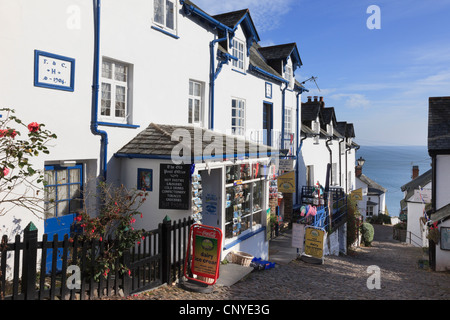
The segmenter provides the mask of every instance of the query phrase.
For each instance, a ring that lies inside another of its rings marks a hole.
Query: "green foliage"
[[[377,215],[372,217],[368,217],[366,220],[366,222],[373,224],[391,224],[391,217],[388,215],[383,214],[379,214]]]
[[[361,224],[362,241],[365,246],[370,246],[373,240],[374,236],[374,229],[372,225],[369,223],[365,222]]]
[[[84,210],[75,219],[75,229],[81,229],[81,240],[86,240],[91,241],[96,240],[100,241],[103,247],[103,251],[95,253],[95,264],[94,279],[98,280],[102,275],[106,278],[109,272],[117,269],[122,273],[130,271],[121,261],[124,253],[144,239],[144,230],[138,230],[133,227],[136,220],[136,216],[142,217],[142,213],[138,211],[140,207],[146,199],[148,193],[143,191],[127,191],[124,186],[116,187],[106,185],[106,183],[101,182],[99,186],[100,188],[100,197],[102,205],[99,214],[94,217]],[[90,252],[88,259],[93,255]]]
[[[358,236],[358,230],[360,229],[361,221],[361,216],[356,205],[356,201],[350,199],[352,198],[348,197],[347,198],[347,246],[349,247],[353,245],[356,241]]]
[[[39,156],[41,154],[50,154],[47,145],[51,140],[58,138],[55,134],[45,129],[45,125],[32,122],[27,125],[15,115],[15,110],[3,107],[0,111],[3,117],[0,120],[0,189],[3,193],[0,202],[24,207],[34,213],[38,213],[37,204],[41,200],[34,196],[40,192],[43,186],[36,185],[44,182],[44,176],[42,170],[38,170],[34,168],[32,158]],[[20,185],[32,190],[23,194],[18,194],[15,188]],[[4,207],[0,209],[0,214],[7,213]],[[22,135],[22,129],[28,132]]]

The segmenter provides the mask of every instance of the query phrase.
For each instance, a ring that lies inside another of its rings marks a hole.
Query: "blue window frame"
[[[55,165],[49,165],[45,166],[45,190],[44,188],[45,196],[45,213],[46,219],[51,218],[59,217],[75,213],[83,208],[83,167],[80,163],[76,165],[67,167]]]

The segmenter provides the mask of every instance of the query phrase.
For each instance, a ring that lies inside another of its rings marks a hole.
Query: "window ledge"
[[[133,129],[141,127],[138,125],[124,124],[120,123],[104,122],[98,122],[98,125],[105,126],[116,127],[129,128],[133,128]]]
[[[233,68],[231,70],[244,75],[246,75],[248,74],[243,71]]]
[[[179,36],[178,36],[163,29],[155,26],[151,26],[151,28],[160,32],[173,38],[178,39],[179,39]]]
[[[247,239],[256,235],[257,234],[262,232],[266,230],[266,226],[262,226],[257,229],[249,232],[228,243],[223,246],[223,250],[227,250],[233,247],[239,243]]]

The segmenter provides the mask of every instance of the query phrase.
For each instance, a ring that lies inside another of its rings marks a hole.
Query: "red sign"
[[[191,226],[190,231],[184,271],[186,278],[204,283],[212,286],[217,280],[219,276],[220,258],[222,238],[222,234],[221,229],[199,224],[195,224]],[[187,269],[186,267],[189,262],[191,275],[197,275],[197,279],[187,275]],[[209,278],[204,281],[203,278]],[[191,252],[193,256],[189,256]]]

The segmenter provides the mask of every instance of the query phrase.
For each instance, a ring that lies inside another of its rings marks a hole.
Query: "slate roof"
[[[275,60],[284,59],[290,56],[296,45],[295,43],[291,43],[287,44],[284,44],[265,47],[263,47],[259,48],[259,50],[266,60]]]
[[[335,127],[336,127],[337,122],[336,119],[335,110],[333,107],[329,107],[327,108],[322,108],[321,110],[323,122],[325,124],[332,124],[334,128]]]
[[[431,223],[437,222],[441,220],[448,220],[446,219],[450,218],[450,204],[448,204],[443,207],[439,209],[431,215],[430,219],[431,221]]]
[[[429,107],[428,130],[428,149],[429,153],[450,153],[450,97],[429,97]]]
[[[362,174],[358,177],[357,178],[363,182],[368,185],[368,193],[379,195],[380,195],[387,192],[387,189],[386,189],[368,177],[366,175]]]
[[[253,143],[233,135],[227,135],[203,128],[192,126],[164,125],[151,123],[146,129],[141,132],[118,151],[115,155],[116,157],[135,158],[158,158],[171,159],[172,151],[176,145],[181,149],[191,149],[191,158],[207,160],[203,153],[208,154],[210,153],[204,150],[207,146],[212,147],[214,142],[217,142],[215,156],[221,157],[221,159],[236,156],[240,158],[244,156],[257,157],[257,152],[263,152],[262,157],[266,154],[276,154],[276,150],[264,145]],[[178,136],[185,137],[190,137],[189,141],[179,140],[172,141],[173,133],[178,130]],[[230,149],[231,140],[234,143]],[[241,153],[244,151],[245,155]]]
[[[400,204],[402,209],[406,207],[408,199],[410,199],[414,194],[414,190],[418,189],[420,185],[421,186],[423,187],[432,181],[432,169],[431,169],[402,186],[401,187],[401,191],[406,192],[404,199],[400,200]]]
[[[234,28],[241,20],[244,16],[250,10],[246,9],[242,9],[237,11],[229,12],[212,16],[212,18],[213,18],[227,26],[231,28]]]
[[[277,77],[282,78],[283,78],[281,74],[279,73],[269,65],[267,64],[258,49],[261,46],[255,42],[250,49],[250,53],[249,60],[250,64],[263,70]]]

